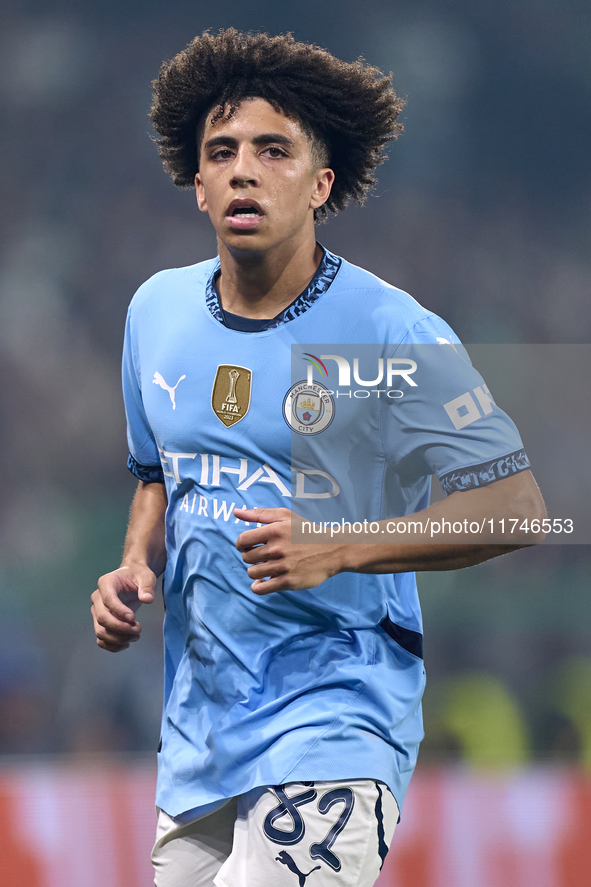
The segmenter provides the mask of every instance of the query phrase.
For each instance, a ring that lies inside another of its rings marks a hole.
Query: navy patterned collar
[[[342,263],[342,259],[334,255],[322,246],[323,256],[314,276],[304,291],[289,305],[273,319],[269,323],[266,329],[273,329],[294,319],[301,315],[329,289]],[[206,304],[213,317],[224,326],[224,317],[216,285],[216,281],[220,273],[220,263],[219,257],[206,285]]]

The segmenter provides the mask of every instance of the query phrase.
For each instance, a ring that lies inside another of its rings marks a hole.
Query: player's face
[[[200,168],[195,180],[198,204],[201,211],[208,213],[219,238],[230,250],[266,251],[289,240],[296,242],[313,235],[313,211],[328,199],[334,175],[330,169],[316,169],[313,159],[311,141],[298,122],[277,111],[265,100],[256,98],[243,101],[229,120],[211,121],[211,115],[207,119],[200,152]]]

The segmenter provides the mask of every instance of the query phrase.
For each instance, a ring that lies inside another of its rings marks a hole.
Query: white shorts
[[[291,783],[282,786],[260,787],[229,801],[212,813],[188,822],[175,821],[163,811],[159,810],[156,842],[152,854],[156,887],[306,887],[371,887],[377,879],[392,838],[398,818],[398,807],[390,791],[384,784],[369,780]]]

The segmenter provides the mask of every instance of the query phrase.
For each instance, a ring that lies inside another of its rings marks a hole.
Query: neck
[[[221,271],[217,284],[222,306],[227,311],[244,317],[264,319],[273,318],[296,299],[314,276],[322,257],[322,249],[316,244],[313,236],[297,246],[290,244],[283,244],[274,250],[261,252],[232,251],[222,242],[218,240]]]

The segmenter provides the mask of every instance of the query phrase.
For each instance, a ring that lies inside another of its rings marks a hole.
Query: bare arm
[[[121,566],[116,570],[102,576],[98,582],[98,587],[91,596],[92,604],[91,609],[98,646],[111,652],[117,652],[126,648],[140,637],[141,626],[135,619],[135,613],[143,603],[153,602],[157,577],[163,572],[166,562],[164,517],[167,505],[166,490],[164,484],[140,482],[133,501]]]
[[[532,520],[542,521],[547,515],[539,489],[529,470],[479,488],[454,493],[414,516],[398,521],[408,525],[413,517],[422,518],[423,532],[397,533],[390,538],[398,544],[354,546],[362,550],[358,552],[349,547],[343,558],[345,568],[357,572],[378,573],[391,572],[451,570],[473,565],[520,548],[537,544],[545,534],[520,531],[519,526],[525,521],[530,525]],[[463,526],[475,523],[481,528],[476,537],[468,531],[463,533],[442,532],[436,536],[430,535],[434,522],[442,526],[444,521],[450,524],[459,523]],[[499,533],[499,523],[504,519],[505,533]],[[441,539],[443,544],[432,543],[433,538]],[[426,530],[426,517],[429,521],[430,530]]]
[[[247,530],[238,537],[237,544],[247,565],[253,591],[263,594],[281,590],[309,588],[340,572],[385,573],[457,569],[475,564],[525,546],[540,542],[543,534],[517,532],[499,539],[499,533],[490,533],[487,522],[475,543],[471,534],[439,536],[445,543],[433,543],[429,532],[388,532],[388,544],[375,544],[369,541],[377,536],[339,533],[339,544],[305,544],[306,538],[301,531],[301,519],[286,509],[236,510],[235,515],[244,520],[262,522],[264,526],[255,530]],[[496,529],[500,517],[522,520],[542,519],[547,516],[543,500],[531,472],[525,471],[477,489],[455,493],[413,516],[379,523],[380,536],[388,524],[405,525],[411,519],[421,519],[424,527],[434,521],[476,521],[481,525],[492,518]]]

